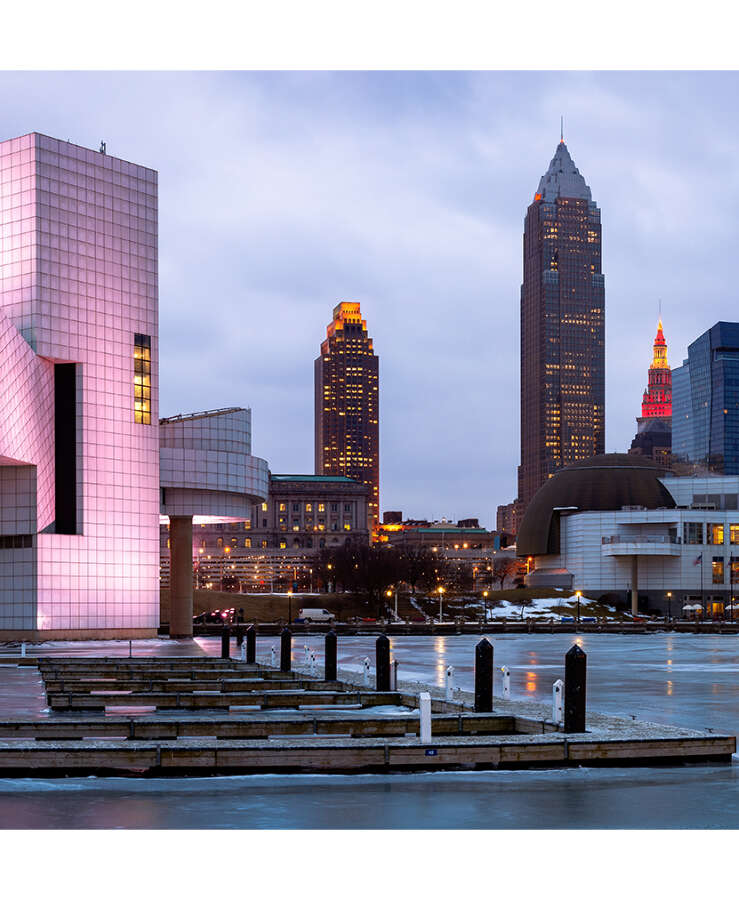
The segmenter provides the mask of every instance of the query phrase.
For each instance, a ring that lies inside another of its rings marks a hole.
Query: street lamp
[[[488,591],[484,589],[483,593],[483,597],[484,605],[483,603],[484,613],[484,620],[487,621],[487,605]]]
[[[439,624],[443,623],[442,622],[442,616],[443,614],[442,605],[444,589],[443,587],[439,586],[437,590],[439,594]]]
[[[291,609],[292,595],[292,590],[288,590],[288,626],[292,621]]]
[[[667,595],[668,615],[668,621],[672,622],[671,621],[671,601],[672,593],[668,590],[666,597]]]
[[[582,593],[579,589],[576,593],[577,613],[576,612],[577,623],[579,627],[580,621],[580,601]]]

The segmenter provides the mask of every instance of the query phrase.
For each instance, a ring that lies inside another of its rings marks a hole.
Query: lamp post
[[[327,568],[329,574],[327,587],[328,589],[327,593],[331,593],[332,586],[331,575],[331,571],[333,567],[331,563],[328,563]]]
[[[392,590],[390,589],[389,588],[386,592],[386,596],[388,600],[389,601],[392,596]]]
[[[666,595],[667,597],[667,602],[668,610],[667,614],[668,618],[668,622],[671,622],[671,600],[672,594],[669,590]]]
[[[487,622],[487,605],[488,591],[484,589],[483,594],[483,601],[484,617],[484,621]]]
[[[292,621],[291,607],[292,599],[292,590],[288,590],[288,626]]]
[[[443,612],[442,605],[444,589],[443,587],[439,586],[437,590],[439,595],[439,624],[443,623],[442,622],[442,618]]]
[[[576,607],[577,611],[576,614],[577,624],[579,627],[580,621],[580,601],[582,594],[581,590],[576,590],[576,602],[577,606]]]
[[[229,546],[224,546],[224,555],[221,560],[221,569],[220,588],[222,592],[224,588],[223,583],[224,577],[225,561],[230,553],[231,549]]]

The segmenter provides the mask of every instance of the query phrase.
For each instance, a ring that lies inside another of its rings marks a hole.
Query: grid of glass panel
[[[151,336],[135,333],[134,338],[134,421],[139,424],[151,424]]]

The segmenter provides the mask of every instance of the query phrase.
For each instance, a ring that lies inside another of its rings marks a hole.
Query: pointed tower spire
[[[561,116],[561,132],[560,143],[564,143],[563,134],[563,116]]]

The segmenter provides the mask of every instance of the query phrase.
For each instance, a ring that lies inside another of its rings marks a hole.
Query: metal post
[[[368,657],[365,657],[363,664],[363,676],[365,685],[370,685],[370,661]]]
[[[240,656],[241,662],[245,663],[246,661],[246,644],[242,639],[241,650],[241,654]]]
[[[315,651],[311,651],[310,656],[310,675],[315,677],[316,673],[316,662]]]
[[[386,635],[382,634],[377,638],[376,645],[376,691],[390,691],[390,642]]]
[[[247,664],[255,664],[256,660],[256,627],[252,624],[247,628],[245,641],[246,647],[246,660]]]
[[[398,619],[398,590],[396,586],[395,591],[395,596],[394,611],[395,621],[399,620]]]
[[[132,658],[132,642],[133,641],[129,640],[129,658]]]
[[[271,667],[275,669],[276,661],[276,655],[275,648],[273,645],[271,648]]]
[[[429,692],[421,692],[419,696],[420,728],[419,730],[420,744],[427,744],[431,742],[431,736],[432,732],[431,725],[431,700]]]
[[[280,671],[287,672],[291,670],[292,634],[288,626],[282,629],[280,637]]]
[[[324,677],[326,681],[335,681],[337,678],[337,637],[333,629],[326,634],[325,641],[325,666]]]
[[[304,645],[304,664],[307,664],[309,660],[309,649],[307,645]]]
[[[231,629],[226,625],[224,625],[221,635],[221,659],[230,659],[230,649]]]
[[[21,644],[21,657],[24,658],[26,657],[26,644],[24,640]]]
[[[391,690],[395,692],[398,688],[398,680],[397,676],[398,668],[398,661],[394,658],[391,663]]]
[[[576,643],[567,653],[565,657],[565,683],[564,714],[565,732],[584,732],[586,716],[586,655]]]
[[[552,721],[556,724],[560,724],[563,719],[563,701],[564,683],[560,678],[554,682],[552,692]]]
[[[509,667],[503,666],[501,670],[502,671],[503,691],[503,698],[509,701],[510,697],[510,672]]]
[[[446,701],[453,701],[454,683],[454,666],[448,666],[446,670]]]
[[[492,712],[493,706],[492,692],[493,688],[493,660],[494,654],[492,645],[486,638],[482,638],[475,647],[475,712]]]

